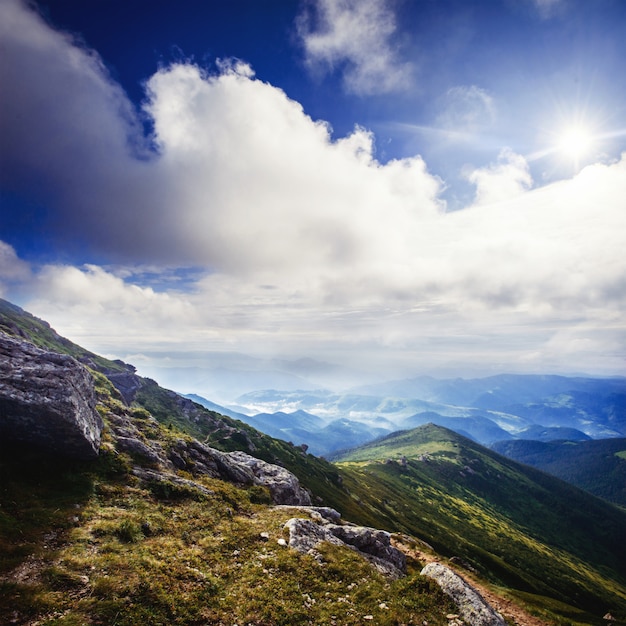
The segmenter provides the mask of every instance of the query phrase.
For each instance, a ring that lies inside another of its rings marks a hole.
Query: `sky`
[[[263,369],[290,362],[311,368],[388,379],[423,374],[472,377],[504,372],[615,375],[626,373],[626,3],[621,0],[237,0],[226,2],[194,0],[0,0],[0,296],[49,321],[59,333],[98,353],[125,360],[183,391],[204,391],[183,374],[190,371]]]

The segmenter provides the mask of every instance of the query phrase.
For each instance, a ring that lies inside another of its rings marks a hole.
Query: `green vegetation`
[[[147,381],[135,395],[134,405],[147,410],[161,423],[169,429],[190,435],[217,449],[227,452],[241,450],[265,461],[283,466],[298,476],[301,482],[315,497],[317,503],[332,506],[342,511],[348,511],[355,508],[354,503],[342,486],[340,473],[336,467],[326,461],[305,452],[299,447],[263,434],[243,422],[218,414],[162,388],[152,381]]]
[[[541,472],[521,466],[443,428],[429,425],[410,431],[396,434],[344,454],[340,460],[344,484],[363,509],[379,513],[379,525],[409,533],[430,543],[441,554],[463,558],[493,581],[533,596],[535,604],[552,605],[552,599],[569,608],[568,613],[582,612],[586,624],[600,623],[607,610],[624,617],[626,610],[626,548],[623,539],[626,528],[625,512]]]
[[[496,451],[519,462],[538,468],[608,501],[626,508],[626,438],[612,438],[599,440],[581,441],[553,441],[549,442],[529,441],[512,441],[500,442],[493,447]]]
[[[213,494],[200,499],[177,494],[173,497],[144,488],[115,459],[117,454],[105,451],[96,465],[62,462],[55,458],[15,448],[2,452],[0,502],[2,512],[0,578],[0,622],[9,624],[17,613],[23,622],[61,625],[100,624],[269,624],[362,624],[365,615],[375,616],[375,624],[448,624],[445,615],[455,609],[432,582],[419,576],[420,563],[411,562],[409,576],[396,582],[383,578],[367,562],[349,549],[323,548],[323,564],[280,545],[284,522],[294,513],[254,503],[256,491],[239,489],[216,479],[201,480]],[[23,573],[8,580],[7,573],[17,571]]]
[[[323,563],[282,546],[284,522],[294,513],[270,507],[267,489],[256,486],[245,490],[215,479],[195,478],[205,489],[165,482],[141,483],[131,472],[136,459],[114,448],[109,419],[129,415],[145,440],[157,440],[165,450],[173,439],[192,436],[222,451],[241,450],[290,469],[313,494],[315,503],[337,508],[345,520],[407,534],[410,541],[430,543],[441,559],[457,555],[473,567],[482,581],[489,580],[505,595],[554,624],[569,626],[603,624],[602,616],[609,611],[622,624],[626,623],[626,513],[536,470],[516,464],[452,432],[431,425],[393,435],[343,455],[334,465],[286,442],[263,435],[247,425],[205,409],[137,376],[139,387],[130,408],[104,373],[134,373],[125,365],[97,357],[57,335],[47,324],[0,300],[0,329],[29,338],[38,345],[73,355],[92,367],[101,413],[106,423],[99,460],[89,463],[73,462],[16,446],[0,450],[0,623],[32,623],[70,626],[86,624],[351,624],[447,624],[446,614],[456,611],[435,585],[418,574],[423,564],[410,558],[408,577],[394,582],[383,578],[352,550],[323,547]]]

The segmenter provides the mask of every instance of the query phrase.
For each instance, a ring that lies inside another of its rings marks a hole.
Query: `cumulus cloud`
[[[486,167],[475,169],[466,173],[467,180],[476,186],[475,204],[489,204],[507,200],[524,192],[532,186],[532,177],[529,170],[528,164],[523,156],[516,154],[509,149],[503,149],[500,153],[497,162]]]
[[[284,267],[284,258],[290,256],[294,267],[351,264],[371,255],[371,237],[380,241],[376,248],[407,249],[413,245],[409,224],[417,214],[435,213],[441,205],[437,198],[440,186],[418,157],[383,165],[374,160],[372,137],[357,127],[351,136],[333,141],[326,123],[314,121],[282,91],[253,77],[253,71],[242,62],[221,63],[222,72],[209,76],[195,65],[178,64],[158,71],[149,81],[146,111],[153,119],[158,153],[140,159],[133,149],[140,141],[133,109],[118,85],[113,84],[95,55],[74,45],[68,37],[51,30],[36,16],[11,0],[2,5],[5,48],[0,77],[7,93],[0,116],[0,131],[8,137],[8,149],[1,152],[6,183],[21,190],[40,189],[46,203],[53,206],[56,218],[48,228],[58,241],[71,247],[75,241],[88,241],[97,250],[120,260],[180,264],[207,264],[218,270],[243,271]]]
[[[309,66],[315,70],[342,71],[346,90],[358,94],[387,93],[405,89],[411,84],[413,68],[410,63],[402,62],[391,40],[396,28],[395,17],[386,0],[316,0],[311,11],[304,12],[299,18],[298,28]]]
[[[624,258],[626,159],[587,167],[573,178],[534,189],[525,160],[505,150],[494,164],[466,174],[477,190],[473,206],[450,213],[439,199],[443,184],[418,156],[382,163],[375,159],[372,133],[358,126],[349,136],[334,140],[326,123],[313,120],[281,90],[256,78],[244,61],[224,61],[214,75],[188,63],[160,69],[148,82],[145,112],[153,120],[155,152],[146,154],[138,129],[137,114],[96,56],[55,31],[16,0],[0,3],[2,37],[0,133],[10,141],[1,156],[3,184],[22,193],[38,193],[53,214],[48,233],[65,252],[78,239],[118,266],[114,269],[96,266],[49,265],[31,270],[8,246],[0,247],[2,274],[27,285],[32,296],[22,299],[28,308],[91,349],[145,353],[148,346],[175,344],[183,349],[262,349],[347,358],[349,354],[370,355],[386,351],[407,362],[489,358],[491,362],[558,364],[558,347],[569,343],[567,363],[612,339],[623,348],[626,271]],[[194,265],[193,278],[182,279],[185,286],[146,287],[142,266],[174,270]],[[451,116],[449,122],[470,127],[489,118],[489,99],[478,89],[456,94],[483,113]],[[577,322],[569,341],[563,327]]]
[[[28,263],[18,258],[14,248],[5,242],[0,241],[0,298],[8,291],[10,286],[16,283],[29,280],[31,275],[30,267]]]

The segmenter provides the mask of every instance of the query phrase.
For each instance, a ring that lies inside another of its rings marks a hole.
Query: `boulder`
[[[242,485],[260,485],[268,487],[273,503],[285,505],[311,505],[310,494],[301,486],[296,476],[284,468],[261,460],[242,452],[222,452],[193,440],[178,439],[169,451],[169,460],[174,467],[188,471],[195,475],[205,475]]]
[[[96,396],[92,377],[88,370],[72,357],[41,349],[28,342],[0,332],[0,440],[15,440],[44,447],[67,456],[84,459],[95,458],[98,453],[103,425],[102,419],[96,410]]]
[[[317,550],[318,545],[322,542],[327,542],[333,545],[346,546],[354,550],[364,557],[382,573],[393,578],[400,578],[406,571],[406,557],[402,552],[391,546],[390,535],[384,531],[366,527],[330,523],[323,519],[321,523],[313,519],[292,518],[286,522],[284,527],[289,533],[289,547],[311,555],[320,560],[321,556]]]
[[[296,476],[286,469],[275,464],[271,464],[242,452],[237,451],[224,454],[237,468],[252,472],[254,484],[268,486],[272,500],[276,504],[311,505],[311,495],[300,484]]]
[[[435,580],[442,589],[455,603],[464,622],[473,626],[506,626],[506,622],[482,597],[479,592],[451,569],[439,563],[428,563],[422,570],[421,574]]]
[[[365,527],[349,525],[336,525],[332,524],[330,529],[334,536],[338,538],[346,544],[355,548],[362,553],[383,573],[394,576],[397,572],[404,573],[406,569],[406,557],[402,552],[392,546],[390,534],[386,531]]]

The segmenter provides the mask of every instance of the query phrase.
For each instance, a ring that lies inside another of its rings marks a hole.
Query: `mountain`
[[[407,428],[411,428],[429,423],[432,423],[449,429],[476,441],[488,444],[495,442],[512,438],[510,434],[499,426],[494,421],[479,415],[472,415],[464,417],[453,417],[443,416],[431,411],[419,413],[404,420],[403,426]]]
[[[559,427],[546,427],[535,424],[526,429],[517,433],[516,436],[519,439],[539,441],[583,441],[592,439],[587,434],[575,428]]]
[[[458,379],[438,380],[425,376],[412,379],[360,386],[342,393],[322,389],[290,390],[264,389],[247,393],[237,398],[237,403],[246,413],[271,413],[282,411],[304,410],[326,419],[347,419],[390,431],[414,427],[429,422],[444,426],[486,445],[502,440],[522,438],[553,439],[565,438],[575,440],[583,438],[599,439],[626,436],[626,378],[618,377],[605,379],[543,375],[500,375],[479,379]],[[359,445],[359,440],[344,441],[344,447]]]
[[[520,465],[446,429],[429,425],[393,435],[346,454],[335,465],[305,452],[301,447],[267,436],[243,422],[213,411],[137,375],[131,365],[101,358],[58,336],[48,325],[0,299],[0,333],[10,350],[0,351],[4,387],[0,391],[0,421],[24,419],[42,431],[51,426],[38,415],[57,396],[66,402],[53,413],[61,435],[70,427],[63,416],[92,413],[97,450],[90,457],[65,454],[62,435],[51,448],[45,438],[13,440],[9,429],[0,441],[0,622],[10,624],[227,624],[416,624],[448,625],[460,608],[433,579],[421,574],[424,564],[435,560],[480,589],[481,595],[518,625],[537,624],[525,609],[541,616],[545,624],[599,625],[610,611],[616,624],[626,623],[625,512],[542,472]],[[75,369],[84,375],[80,390],[63,382]],[[381,574],[381,560],[393,558],[396,575]],[[70,428],[77,438],[86,422],[78,419]],[[31,362],[22,366],[15,356],[20,349]],[[303,539],[293,534],[298,528],[311,534]],[[44,385],[54,385],[55,394],[46,393]]]
[[[563,441],[508,441],[498,442],[490,446],[493,450],[517,461],[540,469],[607,500],[626,508],[626,439]]]
[[[246,415],[221,406],[195,394],[184,395],[207,408],[217,411],[244,422],[264,433],[273,437],[305,446],[310,453],[320,456],[324,456],[337,450],[367,442],[392,431],[394,427],[391,423],[386,427],[375,427],[361,422],[345,419],[324,420],[317,416],[302,410],[290,412],[279,411],[271,413],[259,413],[252,415]]]
[[[456,379],[438,380],[424,376],[413,379],[363,386],[352,391],[376,397],[392,395],[404,398],[418,398],[424,401],[462,407],[471,407],[488,412],[487,416],[492,419],[491,414],[503,413],[515,416],[529,425],[536,424],[546,427],[560,427],[575,428],[594,438],[602,438],[626,436],[626,377],[616,377],[607,379],[548,375],[516,375],[505,374],[477,379]],[[452,415],[445,411],[436,411],[444,415]]]
[[[601,611],[596,594],[621,604],[626,598],[626,545],[623,540],[626,529],[626,513],[552,476],[515,462],[449,430],[430,424],[413,430],[400,432],[333,457],[342,473],[345,486],[355,494],[364,510],[376,510],[386,518],[388,524],[422,538],[442,554],[459,557],[481,572],[488,572],[504,584],[526,594],[552,597],[569,604],[580,602]]]

